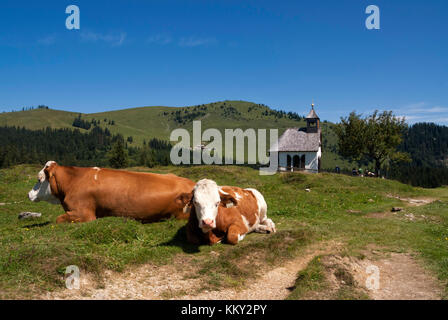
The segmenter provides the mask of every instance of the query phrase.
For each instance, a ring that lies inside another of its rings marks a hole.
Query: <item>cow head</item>
[[[218,210],[219,206],[227,207],[230,202],[237,206],[237,200],[231,195],[221,190],[214,181],[207,179],[199,180],[190,194],[182,194],[178,199],[185,204],[192,206],[194,206],[194,210],[199,223],[199,227],[205,233],[216,227],[216,218],[218,214]]]
[[[45,201],[54,204],[61,204],[57,197],[52,194],[50,183],[51,185],[51,180],[55,179],[54,176],[54,171],[58,164],[54,161],[48,161],[45,166],[38,174],[38,180],[33,188],[28,194],[29,199],[34,202]]]

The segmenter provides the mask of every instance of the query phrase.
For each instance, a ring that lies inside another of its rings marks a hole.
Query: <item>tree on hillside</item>
[[[362,160],[373,161],[375,164],[375,174],[378,175],[382,166],[387,162],[393,162],[410,161],[407,153],[396,151],[402,141],[404,132],[408,127],[405,123],[405,119],[394,116],[391,110],[380,113],[376,110],[373,114],[364,118],[354,112],[351,113],[348,118],[341,118],[341,123],[337,124],[334,129],[339,139],[338,144],[340,154],[345,157],[349,157],[355,160]]]
[[[79,114],[74,120],[72,124],[73,127],[82,128],[88,130],[89,130],[91,126],[91,122],[84,120],[80,117],[83,115]]]
[[[124,168],[128,166],[128,156],[125,149],[124,140],[121,136],[118,136],[115,143],[112,148],[111,153],[111,155],[109,161],[110,166],[114,168]]]

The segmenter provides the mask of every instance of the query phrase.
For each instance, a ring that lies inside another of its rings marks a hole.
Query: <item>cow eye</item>
[[[214,205],[217,207],[218,207],[220,202],[218,202]]]

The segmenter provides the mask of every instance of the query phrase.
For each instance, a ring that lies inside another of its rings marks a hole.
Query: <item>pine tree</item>
[[[123,168],[127,167],[129,162],[127,153],[124,146],[124,139],[120,136],[119,136],[116,141],[112,148],[111,152],[111,156],[109,160],[109,163],[111,167],[116,168]]]

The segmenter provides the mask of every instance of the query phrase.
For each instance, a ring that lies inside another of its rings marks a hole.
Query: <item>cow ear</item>
[[[177,203],[183,206],[187,205],[191,205],[192,204],[193,194],[191,193],[182,193],[182,194],[178,196],[175,200]]]
[[[230,204],[230,207],[233,203],[233,206],[237,206],[238,202],[231,194],[226,194],[220,193],[221,202],[224,206],[225,207],[229,207]]]
[[[44,171],[46,179],[49,181],[50,178],[53,177],[55,169],[57,165],[55,162],[54,162],[49,165],[45,167]]]

